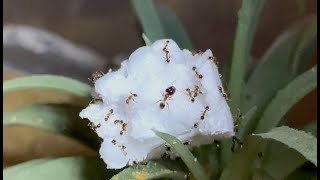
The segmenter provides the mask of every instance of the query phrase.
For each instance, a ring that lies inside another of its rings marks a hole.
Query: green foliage
[[[277,92],[281,88],[282,88],[293,78],[299,74],[292,74],[293,70],[293,66],[291,62],[294,56],[296,58],[296,62],[304,63],[302,70],[306,70],[306,65],[308,65],[310,61],[311,54],[309,49],[304,49],[308,52],[296,51],[296,48],[300,42],[299,40],[301,36],[307,32],[310,32],[313,27],[309,24],[315,24],[313,18],[308,18],[300,21],[293,25],[281,34],[275,41],[259,61],[259,63],[249,77],[244,88],[243,93],[241,108],[245,112],[249,110],[252,106],[257,106],[260,111],[264,110],[263,109]],[[306,44],[313,44],[314,39],[309,39],[308,37]],[[308,54],[307,59],[300,55],[303,54]],[[301,56],[300,60],[297,59]]]
[[[303,156],[293,149],[284,144],[281,143],[277,141],[268,141],[268,146],[263,153],[264,154],[263,159],[261,166],[264,171],[272,177],[276,179],[283,179],[296,169],[300,167],[308,161],[303,157]]]
[[[84,98],[90,100],[91,98],[91,87],[88,85],[73,79],[55,75],[31,75],[33,76],[22,77],[11,80],[5,81],[3,84],[3,93],[7,93],[7,92],[27,89],[40,88],[48,88],[62,91],[76,95]]]
[[[277,179],[316,179],[317,153],[316,137],[317,133],[316,120],[301,128],[300,131],[286,127],[278,127],[281,123],[286,125],[285,116],[292,107],[317,86],[316,80],[317,66],[307,70],[310,65],[310,60],[317,43],[317,17],[313,15],[305,17],[290,27],[281,34],[259,60],[257,65],[249,75],[248,68],[252,58],[250,52],[258,20],[264,5],[265,0],[243,0],[238,15],[238,23],[232,48],[231,61],[227,62],[223,78],[223,82],[227,84],[227,88],[231,95],[230,107],[234,116],[236,116],[238,108],[245,113],[239,123],[236,135],[243,142],[243,146],[236,144],[235,152],[231,151],[232,139],[225,139],[220,142],[194,148],[192,152],[175,137],[161,132],[154,132],[161,138],[182,158],[175,161],[166,159],[151,161],[146,165],[138,165],[125,168],[121,171],[107,170],[105,163],[96,158],[75,157],[49,158],[34,160],[3,169],[5,179],[111,179],[180,179],[184,179],[190,170],[192,176],[187,179],[260,179],[272,180]],[[88,122],[78,117],[80,107],[61,104],[33,104],[4,113],[3,128],[16,124],[30,126],[74,137],[98,151],[100,144],[99,139],[94,132],[87,127]],[[192,49],[194,48],[187,33],[175,13],[166,6],[155,6],[152,0],[132,0],[132,4],[143,31],[142,37],[146,45],[163,38],[172,38],[183,48]],[[76,95],[89,102],[91,96],[91,86],[66,77],[51,75],[32,75],[3,82],[4,95],[8,92],[29,89],[52,89]],[[305,2],[298,0],[300,11],[303,12]],[[251,135],[253,132],[262,134]]]
[[[273,129],[269,132],[261,134],[256,134],[259,136],[263,138],[272,139],[280,142],[294,149],[304,156],[307,159],[317,166],[317,139],[310,134],[307,133],[303,131],[300,131],[284,126],[276,128]]]
[[[156,162],[151,161],[146,165],[135,165],[131,167],[125,169],[118,174],[112,177],[111,180],[126,179],[130,180],[141,179],[149,180],[153,179],[166,178],[170,178],[174,179],[181,180],[185,179],[186,174],[184,172],[173,170],[168,169],[168,168],[161,164]]]
[[[249,61],[251,59],[250,54],[251,47],[258,19],[261,11],[264,4],[264,0],[243,0],[241,8],[238,13],[238,22],[235,37],[233,44],[233,48],[232,55],[229,79],[227,88],[232,97],[232,101],[229,102],[229,104],[232,114],[236,114],[237,110],[240,106],[241,98],[244,82],[246,72]],[[226,166],[230,160],[231,156],[230,147],[231,149],[231,140],[223,140],[221,148],[221,160],[222,166]]]
[[[113,172],[106,173],[105,169],[105,164],[100,160],[96,158],[82,157],[65,157],[61,158],[54,158],[56,159],[49,158],[29,161],[7,168],[3,170],[3,179],[18,180],[24,179],[41,180],[45,179],[48,180],[53,180],[60,179],[67,180],[72,179],[83,180],[108,179],[115,173]]]
[[[99,149],[100,145],[99,139],[94,132],[87,127],[88,122],[87,120],[83,120],[79,117],[79,113],[82,108],[74,106],[62,104],[32,104],[26,106],[20,107],[12,111],[8,112],[4,112],[3,121],[3,126],[5,127],[15,125],[24,125],[42,129],[46,130],[53,133],[59,133],[79,140],[94,149]]]
[[[132,0],[132,4],[136,14],[143,29],[144,34],[149,38],[151,43],[152,43],[157,40],[160,39],[166,38],[165,32],[162,26],[158,15],[152,1],[150,0],[147,1],[143,0]]]
[[[198,162],[198,161],[192,154],[184,144],[175,137],[171,135],[162,132],[156,131],[155,132],[157,136],[158,136],[167,142],[179,155],[191,172],[195,178],[195,179],[200,180],[207,180],[208,178],[205,173],[205,172],[201,166]]]
[[[296,78],[292,81],[284,88],[281,90],[279,90],[277,94],[272,100],[263,113],[261,119],[260,119],[255,131],[256,133],[260,133],[269,131],[273,127],[277,126],[284,115],[289,111],[291,107],[295,104],[317,86],[316,78],[317,72],[317,67],[315,66],[301,75]]]
[[[171,38],[175,40],[179,46],[179,47],[187,49],[192,50],[194,49],[192,45],[192,43],[186,31],[185,31],[183,26],[175,14],[172,10],[165,6],[159,6],[157,9],[158,14],[163,27],[167,38]]]

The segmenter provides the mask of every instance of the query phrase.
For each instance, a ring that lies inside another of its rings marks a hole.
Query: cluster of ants
[[[162,95],[163,99],[159,100],[159,105],[160,109],[164,109],[167,103],[168,106],[168,100],[170,100],[175,93],[177,89],[173,86],[171,86],[165,89],[165,93],[162,93]],[[192,90],[189,88],[186,89],[186,93],[190,98],[191,102],[194,102],[196,97],[199,95],[197,94],[203,94],[200,90],[199,86],[195,85],[194,89]],[[101,71],[100,71],[93,73],[91,77],[87,79],[89,79],[92,83],[94,83],[105,74]],[[115,120],[114,123],[116,125],[121,125],[120,135],[123,135],[124,133],[127,129],[127,123],[124,123],[123,120]],[[165,45],[163,49],[163,51],[165,54],[166,62],[169,63],[170,61],[170,57],[169,52],[167,48],[170,41],[167,40]],[[138,95],[130,92],[130,94],[127,98],[126,100],[126,104],[129,105],[131,101],[135,102],[134,98],[138,97]],[[230,96],[230,94],[225,92],[221,86],[219,86],[219,90],[221,95],[227,100],[229,100]],[[95,125],[91,121],[88,125],[92,130],[96,131],[96,129],[101,127],[101,123]],[[200,117],[201,121],[205,119],[205,116],[209,110],[209,106],[205,106],[205,108]],[[196,67],[194,66],[193,65],[192,69],[198,77],[199,79],[203,79],[203,75],[198,72]],[[215,63],[217,66],[218,64],[217,57],[211,56],[208,59]],[[199,50],[191,52],[193,56],[197,55],[201,55],[204,53],[200,50]],[[103,100],[100,98],[94,98],[90,101],[90,105],[92,103],[100,102]],[[105,121],[108,121],[109,117],[113,114],[113,109],[111,109],[108,113],[105,118]],[[200,120],[193,125],[193,128],[197,128],[199,124]],[[118,146],[124,151],[127,148],[123,145]],[[116,140],[112,140],[111,143],[116,146]],[[185,145],[189,145],[189,142],[186,142]]]

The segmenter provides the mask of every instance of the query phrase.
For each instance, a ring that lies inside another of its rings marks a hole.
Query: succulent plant
[[[92,149],[93,155],[82,154],[68,157],[51,157],[31,160],[3,169],[5,179],[155,179],[317,179],[317,129],[315,121],[299,129],[289,128],[286,116],[290,109],[305,96],[317,87],[317,66],[309,67],[311,56],[316,44],[316,16],[310,16],[294,24],[281,34],[264,54],[251,72],[248,68],[252,60],[250,53],[257,23],[264,4],[264,0],[243,0],[238,15],[238,23],[235,35],[231,60],[227,62],[221,70],[222,76],[218,73],[216,64],[210,61],[215,59],[210,50],[203,53],[195,50],[182,25],[172,11],[166,7],[155,7],[152,1],[132,0],[132,4],[143,29],[142,38],[147,45],[135,51],[123,64],[118,71],[110,71],[106,74],[99,72],[90,78],[94,83],[94,89],[89,85],[67,77],[52,75],[34,75],[7,80],[3,84],[4,94],[28,89],[55,90],[61,93],[74,95],[78,99],[66,99],[64,104],[55,104],[54,97],[48,98],[41,103],[23,106],[4,113],[3,128],[15,125],[25,125],[73,138]],[[114,146],[118,141],[128,143],[128,156],[123,154],[124,146]],[[201,91],[201,97],[196,98],[194,82]],[[194,127],[193,119],[199,115],[201,123]],[[224,97],[229,97],[227,91],[231,96],[227,102]],[[177,99],[166,102],[171,97]],[[155,92],[160,96],[154,97]]]

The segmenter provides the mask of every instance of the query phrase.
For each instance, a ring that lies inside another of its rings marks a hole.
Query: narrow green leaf
[[[148,46],[152,44],[147,36],[143,33],[142,32],[142,37],[144,41],[146,46]]]
[[[80,140],[94,149],[99,149],[100,145],[99,139],[93,131],[87,126],[88,122],[80,118],[79,115],[81,108],[75,106],[60,104],[33,104],[18,108],[13,111],[5,112],[3,118],[3,126],[5,127],[13,125],[25,125],[43,129],[54,133],[58,133],[69,136],[76,139]]]
[[[317,66],[314,67],[302,74],[296,78],[285,87],[281,90],[279,90],[277,94],[270,103],[267,107],[263,113],[261,118],[256,128],[255,133],[261,133],[269,131],[272,128],[278,125],[283,116],[290,110],[290,108],[317,86]]]
[[[126,179],[133,179],[138,180],[143,179],[148,180],[162,178],[169,178],[174,179],[181,180],[185,179],[186,174],[183,172],[179,171],[171,170],[161,164],[156,162],[150,161],[148,164],[144,166],[140,165],[130,167],[123,170],[119,173],[111,178],[111,180]]]
[[[243,140],[244,137],[249,134],[252,133],[254,128],[256,124],[255,119],[256,121],[255,115],[257,111],[257,106],[254,106],[244,115],[242,120],[240,120],[239,127],[238,131],[237,136],[240,140]]]
[[[315,121],[312,121],[308,124],[304,126],[301,130],[308,132],[309,132],[315,136],[316,138],[317,136],[317,120],[313,120]]]
[[[15,180],[28,179],[37,180],[44,179],[48,180],[65,179],[65,180],[74,179],[80,180],[109,179],[114,173],[114,171],[107,171],[106,166],[102,161],[96,158],[82,157],[65,157],[61,158],[49,158],[29,161],[13,166],[3,169],[3,178],[6,179]]]
[[[227,166],[224,168],[221,174],[220,180],[231,180],[235,179],[240,180],[244,180],[251,179],[253,171],[260,162],[260,160],[258,156],[258,153],[262,151],[265,146],[266,143],[260,138],[255,138],[251,136],[248,136],[244,142],[242,149],[241,149],[237,152],[235,152]]]
[[[182,144],[180,140],[173,136],[162,132],[156,131],[155,130],[156,135],[163,139],[165,141],[179,154],[181,158],[189,169],[195,178],[195,179],[200,180],[208,180],[208,178],[204,170],[198,162],[198,160],[196,159],[185,145]]]
[[[228,91],[230,92],[232,99],[230,102],[231,109],[234,114],[239,106],[240,106],[241,94],[243,88],[244,80],[247,68],[247,65],[250,58],[250,52],[254,35],[255,33],[257,21],[265,1],[263,0],[242,0],[242,6],[238,13],[238,21],[233,47],[231,66],[230,73],[230,77],[228,85]]]
[[[230,72],[228,84],[227,88],[231,96],[231,100],[229,104],[232,114],[236,114],[238,108],[240,108],[240,104],[243,87],[245,77],[248,63],[250,59],[250,52],[254,35],[255,33],[257,21],[265,1],[263,0],[243,0],[241,8],[238,13],[238,22],[235,37],[233,44],[232,59],[230,68]],[[221,163],[224,168],[230,160],[231,156],[230,148],[231,144],[230,140],[221,141]]]
[[[77,110],[79,113],[79,108],[74,107],[65,105],[41,105],[38,104],[34,105],[30,105],[18,108],[13,111],[9,112],[4,112],[3,121],[3,127],[14,125],[26,125],[47,130],[54,132],[60,133],[61,132],[65,133],[65,129],[66,130],[72,126],[71,120],[78,116]]]
[[[3,93],[20,90],[36,88],[48,88],[62,91],[70,93],[84,98],[89,100],[91,97],[91,87],[88,85],[73,79],[55,75],[34,75],[30,76],[22,77],[6,81],[3,84]]]
[[[151,43],[152,43],[157,40],[161,39],[166,38],[164,29],[163,28],[155,8],[152,0],[146,0],[148,1],[142,0],[132,0],[132,4],[136,14],[141,24],[143,29],[143,33],[150,39]]]
[[[308,161],[303,157],[303,156],[293,149],[281,143],[276,141],[271,141],[273,142],[269,142],[269,145],[264,153],[263,160],[261,167],[262,168],[271,176],[276,179],[283,179],[298,168],[300,167]]]
[[[247,111],[253,106],[257,106],[259,112],[263,110],[268,103],[280,88],[282,88],[293,78],[295,78],[291,76],[292,61],[293,57],[296,52],[296,48],[303,33],[304,33],[305,27],[311,27],[307,24],[312,22],[309,17],[299,21],[290,27],[279,36],[259,61],[259,63],[249,77],[244,88],[243,93],[243,97],[241,106],[241,110]],[[303,58],[299,62],[304,60],[304,64],[310,62],[310,59],[307,60]],[[306,53],[303,52],[297,53],[297,58]],[[312,44],[309,40],[307,44]]]
[[[175,13],[170,9],[167,7],[163,5],[162,5],[157,8],[157,10],[158,14],[162,25],[163,25],[164,30],[167,37],[167,38],[171,38],[182,48],[192,50],[194,49],[192,45],[192,43],[189,37],[182,24],[179,20]]]
[[[306,70],[309,64],[310,60],[312,56],[312,52],[316,49],[317,43],[317,17],[315,16],[311,16],[310,19],[310,24],[307,24],[304,31],[303,31],[300,40],[299,38],[299,43],[295,49],[295,51],[294,55],[292,59],[292,65],[291,74],[292,78]]]
[[[285,126],[281,126],[273,129],[270,132],[261,134],[257,134],[257,136],[259,136],[263,138],[272,139],[280,142],[294,149],[304,156],[307,160],[311,161],[313,164],[317,166],[317,139],[310,134],[306,133],[303,131],[296,130]]]

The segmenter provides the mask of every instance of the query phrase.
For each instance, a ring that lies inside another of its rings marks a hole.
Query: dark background
[[[137,48],[143,45],[141,38],[141,32],[133,10],[129,1],[92,0],[4,0],[4,25],[9,24],[22,24],[35,26],[56,33],[73,42],[95,50],[104,56],[109,60],[121,53],[128,55]],[[165,4],[175,11],[185,27],[196,49],[212,49],[218,58],[222,62],[227,59],[230,52],[237,21],[237,13],[241,4],[241,0],[234,0],[230,1],[222,0],[183,0],[179,1],[159,0],[155,0],[156,4]],[[253,45],[252,52],[254,58],[260,57],[280,33],[296,20],[311,13],[317,13],[316,0],[267,0],[257,27],[257,31]],[[297,125],[303,124],[306,120],[316,119],[316,94],[315,91],[311,95],[307,96],[299,105],[295,107],[289,117]],[[304,14],[300,13],[302,9],[298,6],[299,2],[305,2],[305,10]],[[316,54],[314,57],[314,63],[316,63]],[[26,67],[25,71],[29,71]]]

